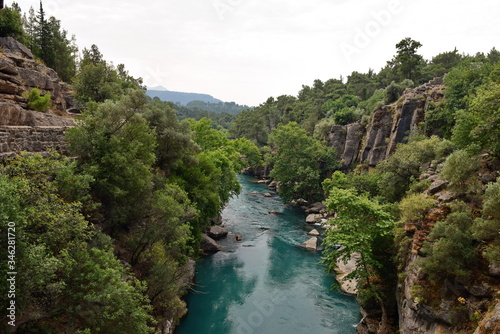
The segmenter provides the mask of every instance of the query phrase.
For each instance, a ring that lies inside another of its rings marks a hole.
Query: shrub
[[[407,222],[414,221],[421,219],[426,212],[428,210],[433,207],[435,203],[432,199],[425,196],[421,194],[411,194],[403,199],[399,204],[400,212],[400,217],[403,222]]]
[[[43,96],[41,96],[41,91],[37,88],[33,88],[28,94],[26,97],[28,101],[28,107],[29,107],[40,112],[45,112],[51,105],[51,96],[50,92],[48,92]]]
[[[443,169],[440,174],[440,176],[451,183],[450,187],[455,190],[461,192],[466,192],[474,190],[478,187],[478,179],[476,176],[479,166],[478,157],[464,150],[459,150],[450,155],[445,162]]]
[[[467,277],[470,273],[472,262],[475,256],[475,249],[471,232],[472,218],[470,211],[464,203],[459,203],[452,208],[452,213],[448,215],[445,221],[438,221],[429,235],[428,239],[424,244],[422,250],[427,256],[421,260],[422,268],[424,272],[428,274],[431,280],[435,282],[441,279],[457,277]]]
[[[484,256],[491,261],[497,261],[500,257],[500,237],[498,232],[500,229],[500,178],[494,183],[489,184],[485,194],[485,199],[483,207],[482,218],[475,219],[472,229],[475,238],[481,240],[491,241],[483,253]]]

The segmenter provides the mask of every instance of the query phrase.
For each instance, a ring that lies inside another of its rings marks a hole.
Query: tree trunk
[[[377,333],[378,334],[385,334],[389,333],[387,326],[388,322],[387,313],[384,303],[381,297],[377,295],[377,299],[379,302],[382,313],[381,322],[380,320],[379,327]]]

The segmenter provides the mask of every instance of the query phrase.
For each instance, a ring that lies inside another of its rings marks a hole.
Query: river
[[[196,284],[188,295],[187,300],[189,312],[175,331],[176,334],[320,334],[324,333],[353,334],[355,325],[360,321],[359,307],[354,298],[330,289],[334,279],[325,273],[320,254],[296,247],[309,238],[305,229],[305,216],[302,211],[282,204],[279,197],[264,185],[255,183],[253,178],[246,176],[238,176],[243,190],[240,195],[230,200],[222,215],[225,227],[231,232],[227,239],[221,241],[224,251],[203,259],[197,265]],[[238,231],[243,237],[242,241],[236,242],[234,236]],[[274,197],[263,197],[266,192],[271,193]]]

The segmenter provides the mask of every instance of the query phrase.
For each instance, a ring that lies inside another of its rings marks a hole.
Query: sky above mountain
[[[124,63],[132,76],[140,76],[148,86],[163,86],[170,90],[205,93],[222,100],[257,106],[271,96],[296,95],[303,84],[311,85],[315,79],[346,78],[352,71],[367,72],[369,68],[379,71],[396,52],[395,45],[406,36],[423,43],[419,53],[429,60],[440,52],[451,51],[456,47],[462,53],[488,52],[493,47],[499,48],[500,27],[497,23],[500,13],[500,2],[496,0],[317,0],[173,0],[127,1],[110,0],[88,1],[62,0],[43,0],[45,12],[61,20],[63,28],[75,35],[80,49],[96,44],[106,59],[116,64]],[[38,11],[39,0],[18,0],[24,13],[32,6]]]

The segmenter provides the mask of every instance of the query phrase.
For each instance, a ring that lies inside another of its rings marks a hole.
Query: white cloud
[[[370,67],[378,71],[395,53],[395,44],[406,36],[422,42],[421,53],[428,59],[440,52],[452,50],[456,46],[459,51],[469,53],[486,52],[493,47],[500,30],[496,23],[500,8],[497,0],[479,0],[474,2],[463,0],[309,0],[151,0],[146,2],[107,0],[92,2],[68,0],[44,0],[44,7],[49,15],[55,15],[70,34],[75,34],[80,47],[87,47],[96,43],[105,57],[115,63],[124,63],[133,75],[143,77],[150,85],[162,85],[171,90],[192,91],[211,94],[218,98],[243,104],[257,105],[271,96],[286,94],[295,95],[303,84],[312,84],[313,80],[344,77],[354,70],[365,72]],[[355,45],[358,31],[372,34],[349,60],[342,51],[341,45]],[[38,10],[39,0],[18,0],[24,12],[31,6]],[[399,4],[399,11],[391,14],[388,23],[380,19],[380,14]]]

